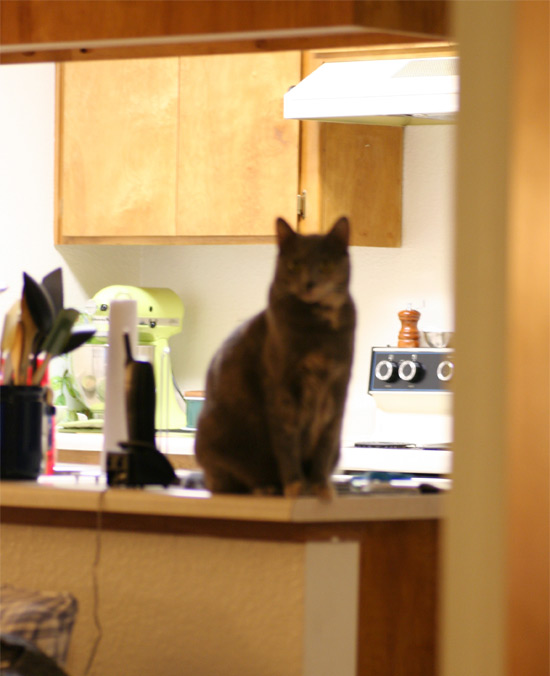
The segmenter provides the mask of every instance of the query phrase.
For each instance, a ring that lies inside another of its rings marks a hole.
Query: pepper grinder
[[[405,347],[410,348],[419,347],[420,343],[420,334],[417,325],[421,313],[408,306],[407,309],[403,310],[398,313],[398,316],[401,322],[401,328],[398,335],[398,347]]]

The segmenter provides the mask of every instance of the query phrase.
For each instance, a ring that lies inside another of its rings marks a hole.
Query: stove
[[[375,405],[375,426],[368,438],[364,438],[345,443],[341,449],[341,455],[337,471],[343,473],[362,473],[371,472],[402,473],[417,477],[447,477],[452,471],[452,393],[450,388],[454,372],[454,354],[451,348],[414,348],[374,347],[372,351],[368,393]]]

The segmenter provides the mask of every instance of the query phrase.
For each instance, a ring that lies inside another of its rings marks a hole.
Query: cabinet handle
[[[307,193],[305,190],[301,192],[303,193],[297,195],[297,214],[299,218],[306,219],[306,199]]]

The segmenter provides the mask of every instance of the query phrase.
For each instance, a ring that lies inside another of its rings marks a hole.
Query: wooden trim
[[[64,134],[63,131],[63,117],[60,113],[63,109],[63,72],[64,68],[63,64],[56,65],[55,80],[55,120],[54,173],[54,245],[62,243],[62,182],[61,178]]]
[[[180,56],[192,56],[216,54],[247,53],[275,51],[283,51],[336,48],[345,45],[358,47],[393,45],[400,46],[418,42],[418,36],[409,36],[397,34],[377,33],[357,33],[335,32],[327,36],[318,36],[312,37],[267,39],[244,41],[228,41],[186,44],[188,43],[149,44],[131,47],[131,46],[84,48],[59,48],[49,47],[39,51],[9,52],[2,52],[0,47],[0,65],[27,63],[54,62],[92,61],[141,58],[156,58]],[[422,40],[429,44],[431,38],[424,36]]]
[[[438,598],[440,529],[437,521],[424,522],[396,523],[394,529],[388,523],[378,522],[363,531],[361,541],[358,665],[357,674],[367,676],[436,676],[438,660]]]
[[[508,518],[506,528],[507,584],[505,601],[507,605],[506,654],[508,676],[520,676],[524,674],[548,674],[550,670],[550,375],[550,32],[550,6],[548,2],[517,2],[514,21],[511,113],[509,210],[507,268],[507,385],[508,389],[506,423],[508,465],[506,495]]]
[[[80,0],[12,0],[0,4],[0,55],[3,63],[145,57],[266,50],[297,49],[338,46],[345,44],[378,44],[425,39],[444,39],[449,37],[449,2],[445,0],[387,0],[381,3],[374,0],[344,0],[323,3],[321,12],[317,0],[279,0],[275,2],[260,2],[253,0],[232,0],[228,2],[213,0],[189,0],[182,2],[166,0]]]
[[[374,524],[385,523],[389,529],[395,524],[438,523],[437,519],[408,521],[330,522],[297,522],[251,521],[239,519],[127,513],[104,511],[101,515],[102,528],[106,530],[176,534],[276,541],[303,542],[310,540],[324,541],[337,537],[347,540],[356,540]],[[0,515],[0,523],[47,527],[80,528],[97,528],[98,512],[93,510],[56,509],[31,507],[3,506]],[[396,526],[399,530],[408,526]]]
[[[316,62],[332,61],[364,60],[405,59],[453,56],[458,56],[458,44],[449,41],[435,42],[413,42],[402,44],[372,44],[361,47],[349,46],[345,47],[309,50],[308,54],[310,59]]]
[[[62,236],[54,243],[62,245],[75,244],[80,245],[84,244],[105,245],[203,245],[226,244],[274,244],[276,240],[274,236],[238,236],[234,235],[224,236],[209,236],[204,236],[108,236]]]

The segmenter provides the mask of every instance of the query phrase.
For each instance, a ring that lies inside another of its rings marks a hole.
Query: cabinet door
[[[326,232],[340,216],[347,215],[351,221],[351,245],[394,247],[401,246],[402,209],[403,129],[399,127],[307,121],[302,123],[300,190],[306,193],[306,209],[305,218],[300,220],[299,230],[304,233]],[[338,52],[319,55],[309,52],[304,54],[304,76],[310,73],[325,62],[342,57]]]
[[[178,120],[178,58],[116,61],[67,64],[60,67],[58,118],[58,228],[56,242],[63,243],[77,236],[82,242],[89,238],[165,235],[175,235],[176,177],[176,163]]]
[[[320,173],[322,180],[320,200],[321,214],[320,218],[323,231],[330,227],[341,215],[348,215],[351,225],[351,244],[385,247],[398,247],[401,243],[402,201],[402,149],[403,129],[398,127],[386,127],[363,125],[322,123],[320,131]]]
[[[299,52],[272,53],[192,57],[180,59],[180,107],[179,118],[177,232],[179,236],[195,238],[209,237],[209,241],[260,241],[273,238],[275,219],[280,215],[295,225],[299,164],[299,122],[283,119],[283,94],[300,79],[301,58]]]

